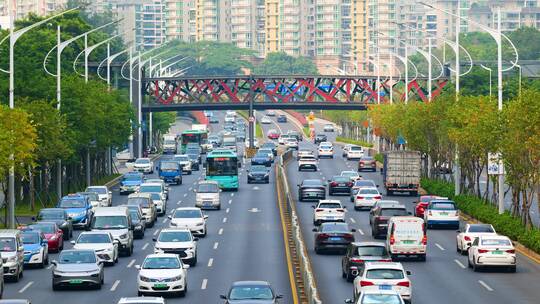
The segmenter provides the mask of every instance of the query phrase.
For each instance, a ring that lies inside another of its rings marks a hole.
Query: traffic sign
[[[504,174],[504,166],[502,160],[501,154],[499,153],[488,153],[488,175],[497,175]]]
[[[251,115],[248,119],[249,122],[254,122],[255,120],[256,119],[252,116]]]

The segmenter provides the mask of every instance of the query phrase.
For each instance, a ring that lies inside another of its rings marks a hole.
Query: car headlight
[[[177,226],[177,223],[173,222],[170,222],[170,226]]]
[[[51,241],[55,241],[57,238],[56,234],[55,236],[54,234],[50,239]]]
[[[202,223],[197,223],[197,226],[202,226],[205,224],[201,222]]]
[[[61,227],[65,227],[69,224],[67,222],[63,222],[60,226]]]
[[[38,254],[41,252],[41,249],[37,249],[31,252],[33,255]]]
[[[83,217],[81,216],[86,216],[86,211],[82,211],[78,213],[75,215],[79,217],[79,216]]]
[[[128,238],[128,234],[126,233],[121,235],[118,237],[121,239],[127,239]]]
[[[172,281],[178,281],[182,279],[182,275],[179,275],[170,279]]]
[[[139,278],[141,281],[145,282],[149,282],[152,281],[148,278],[141,275],[140,274]]]
[[[10,256],[9,258],[8,256],[7,262],[15,262],[17,261],[17,257],[15,256]]]

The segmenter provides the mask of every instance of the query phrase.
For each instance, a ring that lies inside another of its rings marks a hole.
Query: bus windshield
[[[207,176],[230,176],[238,174],[238,165],[236,157],[218,157],[214,158],[207,158]]]
[[[188,134],[184,133],[186,134],[182,134],[182,144],[185,145],[188,143],[199,143],[200,141],[200,134],[186,133]]]

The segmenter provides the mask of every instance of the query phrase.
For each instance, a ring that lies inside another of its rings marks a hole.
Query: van
[[[17,282],[23,275],[24,257],[24,248],[21,236],[21,231],[14,229],[0,229],[0,251],[2,259],[2,263],[3,273],[5,278],[9,277],[10,278]],[[3,290],[3,279],[2,281],[2,292]]]
[[[143,215],[146,220],[147,227],[153,227],[157,218],[157,214],[156,207],[152,199],[152,195],[149,193],[133,193],[128,196],[127,205],[140,205]]]
[[[104,230],[110,232],[119,243],[119,251],[128,256],[131,256],[133,252],[133,235],[134,225],[131,219],[131,216],[127,207],[101,207],[96,209],[91,224],[91,231],[100,230]]]
[[[426,261],[427,245],[427,241],[426,228],[423,219],[412,216],[399,216],[397,217],[391,217],[388,222],[387,238],[386,243],[390,254],[393,258],[397,256],[416,256],[421,261]]]

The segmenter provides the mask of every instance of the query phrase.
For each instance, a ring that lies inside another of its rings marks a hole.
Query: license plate
[[[308,196],[313,196],[311,197],[316,196],[318,195],[315,193],[308,193]]]
[[[390,285],[379,285],[379,290],[392,290],[392,286]]]
[[[494,250],[493,252],[492,250],[492,254],[500,255],[503,254],[503,251],[498,250]]]
[[[413,240],[405,240],[401,242],[404,244],[414,244],[415,241]]]
[[[448,213],[446,212],[440,212],[440,215],[443,216],[448,216]]]
[[[82,284],[83,281],[79,279],[72,279],[74,280],[70,280],[69,283],[72,284]]]
[[[339,237],[332,237],[328,239],[331,241],[338,241],[342,239]]]
[[[374,198],[368,197],[366,197],[365,200],[372,200]]]
[[[158,284],[154,284],[154,287],[157,288],[164,288],[168,287],[167,284],[160,283]]]
[[[337,185],[341,187],[344,186],[345,186],[345,184],[341,183],[339,184]]]
[[[204,201],[203,204],[205,206],[211,206],[212,204],[212,202],[208,201]]]

